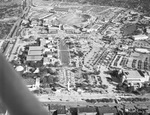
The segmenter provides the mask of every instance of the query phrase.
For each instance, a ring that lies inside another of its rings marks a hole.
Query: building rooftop
[[[78,109],[79,113],[84,113],[84,112],[88,113],[92,113],[95,112],[93,113],[97,112],[95,107],[79,107]]]
[[[98,110],[99,115],[109,115],[107,114],[112,115],[117,115],[117,109],[115,107],[103,106],[104,107],[99,107]]]
[[[57,114],[66,114],[66,107],[61,105],[50,105],[50,110],[57,110]]]
[[[42,60],[43,56],[27,56],[27,61],[38,61]]]
[[[40,50],[29,50],[28,53],[29,56],[38,56],[42,55],[42,51]]]
[[[148,39],[148,36],[146,35],[136,35],[132,37],[136,40],[143,40]]]
[[[124,73],[125,74],[127,78],[143,78],[144,76],[145,75],[141,73],[143,72],[132,70],[125,70]]]
[[[29,50],[42,50],[42,47],[38,46],[31,46],[30,45]]]

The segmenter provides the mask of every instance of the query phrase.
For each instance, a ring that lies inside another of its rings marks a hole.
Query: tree
[[[53,77],[53,82],[55,83],[59,81],[58,77]]]
[[[42,61],[37,61],[35,64],[36,67],[40,67],[43,66],[43,61],[41,60]]]
[[[19,66],[19,65],[18,61],[14,60],[13,59],[10,63],[13,65],[18,66]]]
[[[78,55],[79,57],[83,57],[84,53],[80,51],[78,51]]]
[[[40,94],[40,90],[34,90],[33,93],[36,94]]]

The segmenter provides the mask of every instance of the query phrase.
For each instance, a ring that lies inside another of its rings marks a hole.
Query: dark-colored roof
[[[66,107],[61,105],[50,105],[50,110],[57,110],[57,114],[66,114]]]
[[[114,115],[116,115],[118,113],[116,108],[115,107],[103,106],[104,107],[99,107],[98,110],[99,115],[102,115],[108,113],[114,113]]]
[[[79,113],[84,113],[82,112],[91,113],[96,112],[96,108],[94,107],[79,107],[78,110]]]

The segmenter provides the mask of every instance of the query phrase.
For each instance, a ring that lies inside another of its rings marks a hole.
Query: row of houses
[[[137,106],[129,104],[120,106],[112,106],[112,107],[105,105],[107,106],[96,107],[92,106],[78,107],[80,106],[76,107],[68,107],[61,105],[51,105],[49,104],[46,106],[45,107],[50,114],[53,115],[132,115],[141,113],[143,115],[144,112],[144,115],[148,115],[150,112],[150,110],[148,106],[140,105]]]
[[[113,115],[117,115],[118,111],[116,107],[111,107],[105,106],[107,107],[103,106],[105,107],[88,107],[90,106],[84,107],[75,107],[67,108],[66,106],[58,105],[47,105],[49,106],[45,106],[45,107],[51,115],[68,115],[66,114],[71,115],[107,115],[105,114]]]

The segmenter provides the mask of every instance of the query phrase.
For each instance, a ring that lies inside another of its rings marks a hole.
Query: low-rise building
[[[49,108],[50,112],[55,114],[58,115],[66,115],[67,111],[66,112],[66,107],[62,105],[49,105]],[[54,112],[55,110],[55,113]]]
[[[29,50],[28,52],[28,56],[41,56],[42,55],[42,51],[40,50]]]
[[[42,49],[43,51],[42,47],[38,46],[30,46],[29,49],[27,57],[27,59],[25,60],[30,61],[38,61],[42,60],[43,56],[42,57],[43,52]]]
[[[146,35],[137,35],[133,36],[133,39],[136,40],[144,40],[148,39],[148,36]]]
[[[150,50],[146,48],[135,48],[135,51],[140,53],[144,53],[149,54],[150,52]]]
[[[43,56],[33,56],[35,55],[31,56],[32,55],[28,56],[27,56],[26,60],[29,61],[38,61],[42,60]]]
[[[43,65],[51,64],[50,63],[50,58],[46,57],[43,59]]]
[[[114,107],[105,106],[101,107],[98,107],[98,115],[117,115],[117,113],[118,113],[116,108]]]
[[[97,111],[95,107],[79,107],[77,110],[77,115],[97,115]]]
[[[38,51],[36,50],[42,50],[42,47],[38,46],[30,46],[29,49],[29,51],[33,50],[36,51],[34,50]]]
[[[127,81],[127,82],[130,86],[141,87],[143,83],[148,82],[150,78],[150,75],[146,72],[142,71],[138,70],[140,71],[134,70],[124,70],[123,73],[123,77],[122,82]]]

